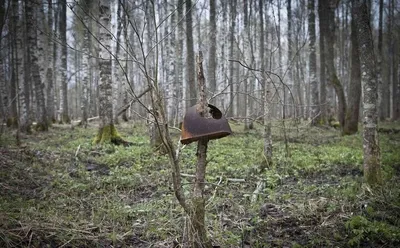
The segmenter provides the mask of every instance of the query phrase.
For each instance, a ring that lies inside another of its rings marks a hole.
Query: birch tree
[[[100,45],[99,46],[99,62],[100,72],[99,95],[99,108],[100,124],[98,132],[93,143],[106,143],[110,142],[116,144],[120,143],[121,139],[114,125],[112,98],[112,88],[111,72],[112,74],[111,45],[112,37],[110,33],[111,27],[111,0],[99,0],[98,4],[99,12],[100,33],[99,38]]]
[[[183,16],[183,12],[184,0],[178,0],[177,5],[177,25],[176,34],[177,40],[175,44],[175,61],[176,61],[174,81],[176,90],[174,95],[176,110],[176,117],[178,122],[178,118],[181,114],[182,109],[186,106],[182,100],[183,98],[183,88],[184,84],[183,77],[183,45],[184,33],[183,20],[182,22]]]
[[[91,19],[90,21],[89,14],[92,4],[92,0],[81,1],[83,15],[82,13],[82,21],[84,26],[83,29],[83,33],[82,56],[82,76],[83,74],[82,81],[82,91],[81,108],[82,112],[81,122],[84,127],[87,127],[87,122],[89,105],[88,96],[88,91],[90,79],[89,74],[90,76],[90,59],[91,49],[90,44],[91,46],[89,30]]]
[[[217,86],[216,82],[217,78],[216,77],[216,67],[217,63],[216,50],[217,45],[216,40],[217,35],[216,14],[216,1],[218,0],[209,0],[210,8],[210,25],[209,23],[210,29],[210,46],[208,62],[208,69],[207,73],[208,77],[207,81],[209,82],[209,90],[211,93],[211,97],[216,91]]]
[[[62,123],[70,123],[70,119],[68,111],[68,93],[67,70],[68,69],[67,62],[67,57],[68,53],[66,43],[67,45],[67,31],[66,26],[67,28],[66,9],[66,0],[59,0],[60,12],[59,28],[60,36],[60,42],[65,45],[61,45],[61,59],[60,72],[61,76],[60,81],[60,89],[59,114],[61,115],[59,121]]]
[[[44,131],[48,131],[48,126],[47,115],[45,105],[45,98],[43,90],[44,86],[40,73],[39,56],[43,56],[43,49],[41,40],[45,37],[38,37],[37,31],[38,27],[38,16],[35,14],[39,13],[39,8],[41,3],[42,2],[38,0],[26,1],[25,7],[27,19],[28,44],[29,50],[29,60],[31,64],[31,72],[32,78],[34,85],[36,101],[36,130]],[[42,30],[38,33],[43,36]]]
[[[26,63],[24,63],[24,47],[25,49],[24,35],[25,31],[23,23],[24,21],[23,17],[23,13],[24,13],[22,4],[17,1],[13,1],[13,19],[15,30],[15,48],[14,50],[15,54],[14,56],[16,61],[15,64],[15,74],[17,82],[18,95],[19,115],[19,130],[24,133],[31,133],[31,122],[29,114],[29,81],[25,80],[26,67]]]
[[[230,16],[229,37],[229,57],[233,59],[234,53],[235,31],[236,23],[236,16],[237,12],[236,8],[237,4],[237,0],[231,0],[230,3],[229,7],[230,11]],[[229,117],[232,117],[234,113],[234,65],[233,63],[229,63],[229,84],[230,100],[230,104],[228,114]]]

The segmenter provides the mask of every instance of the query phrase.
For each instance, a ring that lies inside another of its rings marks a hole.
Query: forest
[[[227,247],[400,247],[400,2],[394,0],[85,0],[0,0],[0,247],[192,247],[196,248]]]

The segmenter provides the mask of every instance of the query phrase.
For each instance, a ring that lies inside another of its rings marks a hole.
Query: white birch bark
[[[105,0],[100,0],[99,3],[99,20],[102,27],[100,27],[100,34],[99,39],[101,44],[99,48],[100,51],[99,56],[100,78],[99,91],[99,111],[101,122],[101,127],[109,126],[113,124],[112,92],[111,69],[111,57],[110,53],[111,49],[111,40],[112,36],[109,32],[111,29],[111,8],[110,3],[115,1]]]
[[[84,26],[83,31],[82,59],[81,67],[82,79],[82,84],[81,107],[81,114],[82,112],[81,121],[82,125],[86,128],[87,127],[88,111],[89,106],[88,95],[88,91],[90,79],[90,64],[91,66],[90,59],[91,52],[90,45],[90,38],[89,31],[90,23],[89,12],[91,8],[90,1],[86,1],[88,2],[83,3],[83,16],[82,18]]]
[[[48,29],[47,42],[47,46],[49,49],[46,64],[47,62],[46,77],[46,96],[47,116],[49,122],[55,122],[54,88],[54,78],[53,69],[54,65],[53,64],[55,56],[55,49],[53,41],[54,37],[53,32],[53,5],[52,0],[48,0],[47,31]]]
[[[70,120],[68,112],[68,97],[67,89],[68,91],[67,84],[68,86],[67,77],[67,68],[68,70],[67,61],[67,47],[65,44],[67,43],[66,26],[67,26],[66,21],[66,0],[60,0],[59,3],[61,8],[59,24],[59,28],[61,43],[65,45],[61,45],[61,56],[60,75],[61,73],[60,82],[60,98],[59,103],[60,101],[59,111],[61,116],[59,121],[62,123],[70,123]]]
[[[38,18],[37,13],[39,13],[39,7],[41,3],[39,0],[26,1],[25,7],[27,20],[27,29],[29,52],[29,60],[31,64],[31,73],[35,91],[36,101],[36,129],[43,131],[47,131],[48,129],[47,115],[45,107],[45,99],[43,89],[44,89],[44,85],[42,81],[40,65],[40,55],[44,56],[43,55],[43,49],[41,40],[43,40],[43,32],[39,30],[39,36],[37,30],[38,24],[37,20]]]
[[[16,52],[15,56],[16,60],[16,74],[18,85],[18,98],[19,102],[18,106],[19,114],[19,128],[21,132],[28,133],[31,131],[30,128],[31,125],[28,110],[28,101],[27,97],[29,93],[29,87],[27,87],[25,79],[24,66],[24,41],[23,14],[23,6],[16,1],[13,1],[13,17],[14,25],[16,29],[16,38],[15,42]]]

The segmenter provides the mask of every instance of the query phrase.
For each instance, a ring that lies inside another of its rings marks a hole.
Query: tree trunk
[[[99,20],[101,25],[100,30],[100,39],[101,44],[99,48],[100,52],[99,54],[100,58],[99,63],[100,70],[99,99],[99,110],[101,122],[97,135],[95,138],[94,143],[119,143],[121,139],[114,125],[112,99],[112,89],[111,72],[112,68],[111,57],[109,51],[111,51],[111,42],[112,36],[108,33],[111,28],[111,8],[109,0],[99,0]]]
[[[319,78],[320,82],[320,112],[321,112],[319,120],[318,120],[321,125],[323,125],[327,124],[327,107],[328,105],[327,100],[327,96],[326,73],[326,57],[324,37],[325,33],[326,33],[325,28],[326,16],[323,10],[323,4],[321,0],[319,0],[318,3],[319,26],[320,34],[319,46],[320,60],[320,74]]]
[[[81,69],[83,77],[82,78],[82,84],[81,107],[81,111],[82,115],[81,120],[82,126],[86,128],[88,123],[87,121],[88,117],[89,102],[88,101],[88,91],[90,79],[90,64],[91,66],[90,60],[91,50],[90,33],[89,35],[90,30],[89,29],[91,25],[90,23],[91,21],[89,15],[91,7],[91,1],[84,1],[82,6],[83,14],[82,21],[84,26],[83,29],[82,60]]]
[[[11,7],[10,30],[12,31],[10,35],[10,40],[13,42],[9,42],[9,47],[11,51],[10,58],[12,65],[10,83],[10,110],[9,117],[7,120],[7,127],[18,128],[18,121],[19,117],[18,112],[18,103],[19,103],[17,94],[18,90],[17,65],[16,67],[17,57],[17,50],[16,46],[17,34],[17,27],[16,27],[18,20],[18,15],[15,9],[18,5],[14,6],[17,2],[13,0]]]
[[[363,107],[364,111],[363,116],[363,132],[364,170],[364,177],[367,183],[371,185],[382,184],[382,179],[380,163],[380,151],[378,139],[377,124],[378,120],[377,111],[377,91],[378,85],[376,68],[377,68],[376,58],[374,52],[372,32],[370,24],[368,9],[364,0],[356,0],[355,5],[356,27],[358,31],[358,41],[360,49],[362,74],[362,80],[364,96],[363,97]]]
[[[184,3],[183,0],[178,0],[177,13],[177,40],[175,50],[176,63],[175,70],[175,81],[174,79],[175,87],[175,96],[176,102],[175,100],[176,114],[176,121],[178,124],[182,115],[182,110],[187,106],[182,102],[183,96],[183,90],[184,86],[183,75],[183,43],[184,33],[183,22],[181,21],[183,17],[183,7]]]
[[[267,78],[265,72],[262,75],[262,80],[261,84],[262,90],[261,97],[262,101],[261,106],[263,116],[262,120],[264,125],[263,136],[264,142],[263,149],[263,153],[264,159],[261,165],[260,171],[264,171],[264,170],[272,165],[272,146],[271,123],[271,89],[270,84],[271,84]],[[265,71],[264,51],[265,53],[264,45],[265,47],[264,38],[264,29],[263,0],[259,0],[259,11],[260,33],[260,49],[259,51],[261,67]]]
[[[326,22],[324,22],[325,27],[324,31],[329,31],[324,34],[324,39],[327,53],[326,64],[330,82],[334,89],[338,98],[338,118],[341,130],[343,135],[345,121],[346,107],[347,109],[345,96],[343,86],[340,81],[337,75],[335,66],[334,61],[334,37],[335,27],[334,12],[336,7],[334,2],[331,0],[330,1],[328,6],[324,5],[324,12],[328,18]]]
[[[378,95],[379,106],[378,110],[379,114],[379,119],[382,121],[390,115],[390,110],[388,113],[388,107],[390,104],[388,100],[390,100],[388,96],[389,96],[389,91],[388,93],[389,88],[386,80],[383,80],[382,77],[383,67],[382,69],[383,51],[383,0],[379,0],[379,13],[378,36],[378,69],[377,74],[378,72],[378,89],[379,97]]]
[[[19,103],[18,102],[19,118],[19,130],[24,133],[31,133],[31,122],[29,114],[29,99],[30,95],[29,86],[29,81],[25,80],[25,73],[27,72],[24,61],[25,47],[24,40],[24,35],[25,31],[23,25],[23,17],[22,13],[24,13],[22,5],[17,2],[19,1],[13,1],[13,20],[16,33],[15,48],[15,54],[16,64],[15,62],[16,70],[16,76],[18,93],[18,97]]]
[[[209,1],[210,7],[210,47],[208,63],[208,78],[207,80],[209,84],[209,90],[212,97],[216,92],[216,67],[217,63],[216,52],[216,39],[217,35],[216,18],[216,0],[211,0]]]
[[[232,0],[229,7],[230,9],[230,18],[231,20],[229,30],[229,58],[233,58],[234,54],[235,38],[234,33],[235,35],[236,17],[236,13],[237,0]],[[231,61],[229,64],[229,83],[230,101],[228,115],[229,117],[233,117],[234,113],[234,83],[236,83],[234,80],[234,65]]]
[[[53,69],[53,62],[55,59],[55,47],[53,42],[54,36],[52,35],[54,31],[53,28],[53,4],[52,0],[48,0],[48,13],[47,17],[48,21],[48,26],[47,30],[49,31],[47,42],[47,45],[50,49],[49,53],[47,57],[48,59],[47,63],[48,63],[46,71],[46,100],[47,112],[47,116],[49,123],[54,123],[56,119],[55,117],[54,96],[54,84],[53,80],[54,76]]]
[[[251,46],[252,46],[251,42],[253,37],[251,37],[249,19],[250,19],[249,12],[249,5],[247,0],[244,0],[244,37],[243,41],[244,45],[244,55],[243,59],[248,66],[253,67],[253,57],[252,50]],[[244,113],[245,121],[244,130],[252,129],[253,125],[253,121],[250,119],[252,118],[251,113],[252,110],[251,105],[252,82],[252,78],[248,69],[245,75],[246,78],[244,82],[244,88],[245,86],[244,94],[245,92],[244,99],[244,107],[245,115]]]
[[[0,119],[0,122],[2,125],[3,121],[8,121],[8,94],[6,81],[3,62],[3,56],[5,55],[0,52],[0,114],[2,115],[2,119]],[[0,2],[0,51],[3,51],[2,42],[2,32],[5,20],[5,7],[2,2],[1,4]]]
[[[309,75],[311,87],[311,120],[312,118],[311,125],[315,126],[320,124],[321,117],[319,101],[319,94],[317,78],[316,54],[315,41],[316,43],[315,22],[315,0],[308,0],[308,6],[309,14],[308,19],[309,43]]]
[[[280,15],[281,7],[281,0],[277,0],[278,7],[277,5],[278,11],[278,19],[277,34],[278,56],[278,62],[279,74],[282,80],[284,75],[283,70],[282,57],[283,57],[282,53],[281,34],[281,13]],[[284,82],[280,82],[282,86],[283,100],[280,96],[280,99],[279,99],[282,103],[282,119],[285,119],[287,116],[287,105],[286,107],[287,101],[287,86]]]
[[[60,12],[59,28],[60,34],[60,42],[65,45],[61,45],[61,63],[60,70],[61,76],[60,83],[61,81],[60,90],[60,106],[59,110],[61,115],[60,122],[63,123],[70,123],[70,119],[68,111],[68,95],[67,68],[68,70],[67,63],[67,57],[68,53],[66,43],[67,45],[66,25],[67,27],[66,21],[67,23],[66,16],[66,0],[59,0]]]
[[[288,86],[284,88],[285,94],[286,104],[288,105],[286,108],[286,113],[287,117],[291,117],[294,109],[294,104],[296,104],[292,101],[292,97],[287,97],[289,89],[291,90],[294,81],[293,80],[292,60],[293,58],[293,43],[292,36],[293,38],[292,29],[292,13],[291,0],[287,0],[287,20],[288,28],[287,33],[288,51],[287,70],[288,80],[286,80],[286,85]]]
[[[207,236],[205,221],[205,201],[204,194],[205,182],[206,166],[207,162],[206,160],[207,156],[208,140],[207,138],[203,138],[198,141],[197,152],[197,159],[196,174],[192,201],[193,211],[192,215],[190,217],[193,228],[190,234],[192,243],[191,247],[202,248],[211,248],[212,246],[210,241]],[[199,52],[199,56],[197,58],[197,74],[199,89],[200,96],[197,111],[199,111],[200,115],[206,118],[208,117],[206,91],[205,81],[204,77],[202,64],[203,60],[202,52]]]
[[[391,0],[390,1],[389,15],[392,23],[392,29],[390,34],[391,38],[390,43],[390,48],[391,52],[389,57],[390,61],[391,73],[390,78],[391,76],[392,90],[392,120],[395,121],[400,119],[400,87],[398,71],[399,69],[398,63],[399,63],[398,57],[398,53],[399,47],[398,42],[395,41],[398,34],[394,32],[398,30],[397,21],[397,14],[395,14],[396,9],[397,5],[395,4],[399,1]]]
[[[48,129],[47,113],[45,107],[45,99],[43,90],[44,86],[40,75],[39,56],[42,55],[43,57],[43,48],[39,39],[43,39],[42,37],[38,37],[37,32],[38,23],[37,20],[38,16],[35,14],[39,12],[40,1],[36,0],[35,1],[27,1],[25,5],[25,9],[27,18],[27,30],[30,62],[31,64],[31,73],[35,91],[36,101],[36,130],[43,131],[47,131]],[[41,31],[40,30],[40,34],[43,35]]]
[[[196,104],[196,80],[194,72],[195,70],[195,59],[193,43],[193,35],[192,12],[192,0],[186,0],[186,48],[187,53],[186,62],[186,79],[187,83],[186,85],[187,89],[186,100],[186,109]]]
[[[359,49],[357,37],[357,33],[355,21],[355,10],[353,5],[352,7],[351,34],[351,79],[349,87],[348,96],[348,105],[345,124],[343,132],[346,135],[355,134],[358,130],[359,112],[361,93],[361,75],[360,66]]]

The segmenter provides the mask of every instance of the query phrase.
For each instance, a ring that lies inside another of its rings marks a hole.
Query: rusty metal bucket
[[[232,132],[227,119],[223,116],[221,111],[216,107],[208,103],[209,112],[213,118],[206,118],[201,116],[197,111],[197,105],[191,107],[186,111],[182,125],[181,138],[181,144],[188,144],[197,141],[201,138],[206,138],[210,140],[217,139],[230,135]]]

